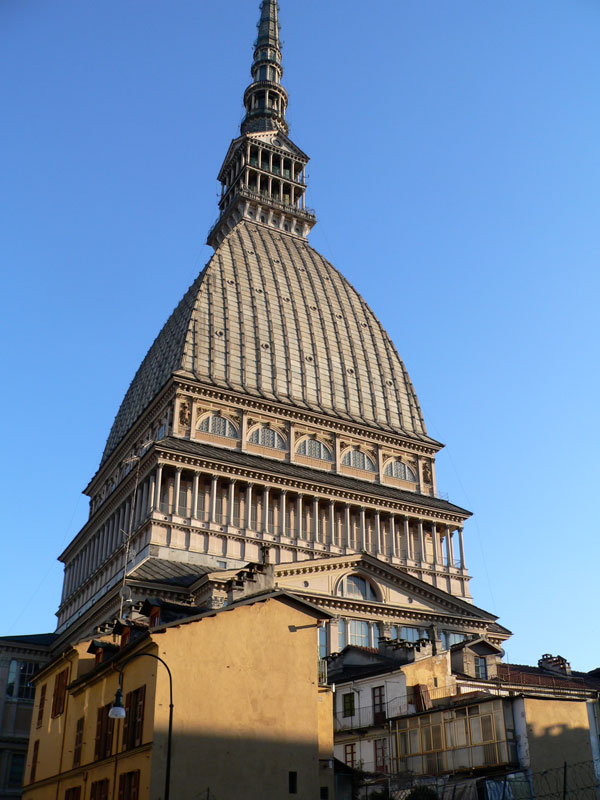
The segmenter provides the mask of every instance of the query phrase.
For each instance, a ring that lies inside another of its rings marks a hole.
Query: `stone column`
[[[156,471],[156,480],[154,500],[154,507],[156,510],[160,510],[160,502],[162,483],[162,478],[163,464],[158,464]]]
[[[298,539],[303,539],[303,495],[299,493],[297,499],[297,521]]]
[[[433,555],[433,561],[434,565],[438,565],[439,563],[438,537],[437,532],[437,526],[434,521],[432,524],[432,533]]]
[[[279,508],[280,522],[279,529],[280,527],[280,535],[285,536],[287,535],[286,504],[286,500],[287,490],[281,490],[280,497],[280,504]]]
[[[331,546],[336,544],[335,529],[335,505],[334,500],[330,499],[329,504],[329,520],[330,542]]]
[[[360,512],[360,524],[361,546],[362,551],[366,550],[366,518],[365,511],[364,507],[361,507]]]
[[[346,538],[346,547],[351,547],[351,513],[350,504],[346,503],[345,506],[345,516]]]
[[[396,557],[397,555],[396,533],[395,528],[395,518],[392,513],[389,518],[389,534],[391,542],[392,556]]]
[[[314,541],[318,542],[320,537],[319,526],[319,500],[315,497],[313,500],[313,523]]]
[[[449,525],[446,525],[446,531],[447,551],[448,567],[454,567],[454,557],[452,537],[452,532]]]
[[[423,522],[420,518],[418,521],[418,532],[419,540],[420,556],[421,562],[426,562],[425,538],[424,540]]]
[[[253,484],[248,482],[246,490],[246,528],[251,530],[252,526],[252,494]]]
[[[269,487],[265,487],[263,491],[263,507],[262,524],[262,528],[264,532],[269,533],[269,497],[270,491]]]
[[[148,479],[144,481],[142,491],[142,500],[140,512],[140,518],[142,519],[146,516],[148,507],[149,481]]]
[[[404,518],[404,533],[406,544],[406,552],[408,560],[413,558],[412,547],[412,543],[411,539],[409,518],[406,515]]]
[[[191,515],[192,519],[197,518],[198,510],[198,499],[199,481],[200,473],[195,470],[193,474],[192,493],[192,502]]]
[[[463,536],[463,528],[458,528],[459,550],[460,554],[461,567],[464,571],[465,567],[464,545]]]
[[[218,480],[217,476],[212,476],[211,483],[210,504],[209,521],[215,524],[216,520],[217,491],[217,486]]]
[[[176,470],[174,488],[173,509],[172,513],[179,516],[179,499],[180,495],[181,479],[182,467],[177,467]]]
[[[236,480],[232,479],[229,485],[228,511],[228,522],[229,526],[234,526],[234,510],[235,492],[235,488]]]
[[[375,516],[375,524],[377,547],[377,552],[379,555],[382,554],[382,545],[381,526],[380,511],[376,509]]]

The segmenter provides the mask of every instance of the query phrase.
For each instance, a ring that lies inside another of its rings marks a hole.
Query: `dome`
[[[137,372],[118,411],[103,454],[103,463],[173,373],[216,387],[307,410],[429,442],[417,397],[405,368],[389,336],[360,295],[332,265],[301,238],[244,220],[225,237],[203,271],[190,287],[156,339]]]

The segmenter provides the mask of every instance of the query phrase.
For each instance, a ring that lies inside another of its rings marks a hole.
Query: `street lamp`
[[[108,716],[113,719],[124,719],[126,716],[126,711],[123,705],[122,699],[123,695],[122,690],[122,683],[123,671],[126,665],[133,660],[139,657],[146,656],[154,659],[163,664],[167,671],[169,679],[169,720],[168,725],[167,748],[165,779],[164,800],[169,800],[171,757],[172,733],[173,709],[172,676],[171,672],[166,662],[157,655],[150,653],[134,653],[121,664],[118,677],[118,686],[113,705],[109,711]]]

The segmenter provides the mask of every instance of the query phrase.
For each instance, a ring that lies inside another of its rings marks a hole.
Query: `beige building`
[[[115,797],[133,800],[157,800],[165,797],[170,689],[167,665],[172,676],[173,717],[169,788],[171,798],[273,798],[294,796],[308,800],[333,797],[332,691],[319,678],[316,631],[330,616],[285,592],[264,592],[237,601],[225,609],[207,611],[165,623],[156,615],[131,629],[121,625],[121,638],[109,636],[72,645],[35,677],[36,696],[23,799],[28,800],[107,800]],[[110,719],[108,712],[115,698],[121,672],[125,719]]]
[[[224,581],[268,557],[277,567],[277,581],[340,615],[323,645],[330,654],[343,643],[373,643],[386,635],[438,635],[449,644],[467,634],[486,634],[500,641],[510,634],[492,616],[472,605],[462,529],[470,513],[437,494],[435,456],[443,446],[428,435],[414,388],[393,343],[363,298],[306,240],[317,217],[305,204],[307,155],[290,140],[285,116],[288,99],[283,85],[277,2],[261,2],[261,16],[240,135],[231,143],[218,176],[222,187],[218,218],[207,239],[216,252],[179,303],[148,352],[127,391],[110,432],[98,471],[85,490],[90,499],[90,518],[59,558],[66,566],[57,626],[61,645],[88,635],[125,611],[138,609],[148,595],[218,606]]]

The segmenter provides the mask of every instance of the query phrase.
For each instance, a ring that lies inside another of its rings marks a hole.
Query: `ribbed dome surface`
[[[339,272],[305,241],[263,226],[242,221],[224,240],[204,270],[184,296],[148,352],[125,395],[109,436],[102,459],[103,463],[173,373],[183,373],[203,383],[426,440],[426,430],[414,388],[391,340],[367,304]]]

